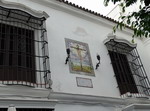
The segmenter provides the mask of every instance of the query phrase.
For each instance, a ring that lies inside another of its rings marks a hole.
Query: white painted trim
[[[125,104],[123,99],[119,98],[108,97],[96,96],[89,95],[75,94],[65,93],[55,92],[51,92],[48,98],[50,99],[54,99],[58,101],[57,102],[60,104],[76,104],[91,105],[97,105],[110,106],[112,107]]]
[[[38,11],[32,9],[22,4],[13,2],[9,2],[2,0],[0,0],[0,6],[3,7],[12,9],[16,9],[21,10],[30,14],[38,18],[42,18],[43,17],[48,18],[49,16],[46,12]]]
[[[100,105],[111,106],[124,106],[135,103],[144,104],[150,104],[150,100],[149,99],[137,98],[124,98],[126,99],[111,97],[95,96],[89,95],[75,94],[65,93],[55,92],[51,92],[49,96],[48,97],[50,100],[53,99],[57,100],[58,103],[65,104],[82,104],[95,105],[102,104]]]
[[[37,89],[32,87],[22,86],[17,85],[13,85],[13,87],[8,85],[6,86],[4,86],[0,87],[0,92],[1,90],[0,97],[0,98],[4,98],[9,99],[9,98],[13,99],[17,98],[18,99],[24,99],[24,100],[29,98],[34,99],[40,99],[47,98],[50,92],[51,92],[50,89],[43,89],[45,88],[41,89]]]
[[[150,104],[132,104],[128,106],[127,106],[121,110],[124,111],[131,111],[135,109],[143,109],[141,110],[146,109],[150,109]]]
[[[122,106],[122,111],[132,111],[128,109],[146,109],[150,108],[150,101],[149,99],[133,98],[128,98],[124,99],[120,98],[110,97],[97,96],[87,95],[75,94],[65,93],[55,92],[51,92],[48,98],[25,98],[27,97],[19,98],[18,97],[12,98],[4,98],[0,97],[0,106],[6,107],[10,105],[10,104],[14,104],[17,108],[38,108],[42,106],[42,108],[55,108],[55,105],[60,104],[70,104],[90,105],[101,105],[107,107],[116,107],[116,106],[121,108]]]
[[[57,102],[56,100],[52,100],[42,99],[34,100],[36,99],[26,99],[28,100],[24,99],[2,99],[4,98],[0,99],[0,108],[8,108],[10,104],[12,104],[17,108],[53,108],[54,109]]]
[[[106,38],[103,42],[104,44],[108,42],[113,39],[114,41],[124,43],[129,45],[130,47],[135,48],[137,47],[137,44],[134,44],[125,39],[120,39],[117,37],[115,36],[117,35],[109,34],[107,36],[107,40]]]

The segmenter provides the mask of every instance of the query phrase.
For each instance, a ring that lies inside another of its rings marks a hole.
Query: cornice
[[[133,104],[129,105],[123,108],[122,111],[133,111],[135,109],[141,110],[145,110],[148,109],[149,111],[150,107],[150,104]]]
[[[128,106],[134,104],[142,104],[140,105],[150,104],[150,100],[145,98],[133,98],[131,97],[123,99],[124,98],[110,97],[97,96],[89,95],[75,94],[65,93],[55,92],[51,92],[48,98],[50,99],[54,99],[57,100],[57,103],[64,104],[78,104],[93,105],[101,105],[109,107],[118,107],[116,106],[123,107]]]
[[[39,11],[34,10],[29,7],[28,7],[25,5],[19,3],[4,1],[6,0],[0,0],[0,6],[5,8],[14,9],[20,10],[28,13],[34,16],[35,17],[40,18],[44,18],[42,17],[47,18],[50,16],[45,12]]]
[[[89,95],[75,94],[67,93],[55,92],[51,92],[48,98],[50,99],[54,99],[57,100],[58,103],[63,104],[83,104],[92,105],[96,105],[111,106],[109,107],[113,106],[113,107],[117,105],[124,105],[125,101],[123,99],[119,98],[108,97],[98,96]]]
[[[14,99],[12,98],[18,98],[18,99],[22,98],[26,99],[27,98],[37,99],[42,98],[47,98],[48,94],[49,96],[50,90],[51,89],[37,88],[30,87],[24,86],[14,85],[12,86],[7,85],[3,86],[0,86],[0,92],[1,90],[0,97],[1,98],[6,98],[6,99],[10,98]]]
[[[54,108],[57,102],[56,100],[41,99],[22,99],[24,98],[20,99],[16,98],[17,99],[13,98],[14,99],[10,98],[9,99],[7,98],[8,99],[2,98],[0,98],[0,109],[1,107],[4,108],[8,108],[8,105],[9,107],[12,103],[16,108]]]
[[[117,107],[121,109],[123,110],[121,111],[130,111],[130,109],[149,109],[150,107],[150,100],[145,98],[133,98],[131,97],[123,99],[124,98],[110,97],[96,96],[90,95],[74,94],[68,93],[54,92],[50,92],[48,98],[17,98],[19,97],[11,98],[13,97],[4,98],[0,97],[0,104],[4,106],[8,106],[13,103],[15,106],[20,107],[26,106],[27,107],[32,107],[33,109],[33,105],[36,108],[41,107],[41,103],[42,105],[42,107],[53,108],[58,104],[62,104],[79,105],[88,105],[88,106],[92,105],[108,107]]]

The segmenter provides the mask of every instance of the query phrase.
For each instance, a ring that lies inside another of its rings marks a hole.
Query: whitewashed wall
[[[75,105],[67,104],[67,106],[66,108],[66,104],[57,104],[56,106],[56,110],[54,111],[115,111],[115,108],[113,107],[107,107],[99,105],[95,106],[91,105],[93,106],[89,105],[90,106],[84,105],[86,106],[80,105]]]
[[[112,33],[112,28],[115,24],[107,20],[93,15],[83,11],[64,4],[55,0],[44,0],[48,2],[44,4],[43,0],[5,0],[6,1],[15,2],[23,4],[35,10],[45,11],[50,17],[46,20],[47,33],[49,45],[50,66],[53,84],[52,86],[53,92],[49,92],[51,91],[46,89],[31,88],[23,86],[0,86],[0,97],[1,95],[0,107],[7,107],[11,104],[14,104],[18,109],[19,107],[26,108],[53,108],[57,111],[122,111],[149,111],[146,109],[141,109],[146,106],[144,106],[140,109],[136,108],[137,109],[127,109],[126,107],[134,103],[138,103],[149,104],[149,100],[142,98],[132,98],[120,99],[120,94],[117,85],[116,81],[107,49],[103,42],[107,37],[108,33]],[[71,39],[86,43],[89,45],[90,52],[93,65],[94,69],[97,62],[96,55],[100,53],[101,59],[101,63],[99,69],[94,71],[96,76],[89,76],[69,73],[69,64],[65,65],[66,53],[65,38]],[[135,39],[135,41],[138,45],[137,46],[138,51],[150,79],[150,68],[149,70],[150,62],[150,54],[149,49],[150,47],[149,42],[145,40]],[[81,77],[91,79],[93,84],[93,88],[89,88],[77,87],[76,77]],[[131,41],[132,31],[127,28],[125,32],[117,31],[117,37]],[[33,3],[38,2],[40,3]]]
[[[50,4],[45,4],[46,6],[35,3],[29,0],[6,0],[9,1],[18,2],[32,8],[32,9],[44,11],[51,17],[49,18],[48,18],[46,22],[48,39],[49,44],[50,68],[52,73],[51,74],[53,83],[52,88],[54,92],[60,92],[77,94],[94,95],[101,96],[116,97],[120,97],[120,95],[119,90],[118,90],[116,81],[112,67],[110,63],[111,62],[106,48],[103,42],[107,37],[108,33],[112,33],[112,28],[115,24],[107,20],[93,15],[83,11],[64,4],[60,2],[53,0],[49,0]],[[98,70],[94,70],[95,72],[95,77],[77,74],[73,74],[69,72],[69,66],[65,64],[65,60],[67,55],[66,53],[65,38],[69,38],[70,39],[75,40],[86,43],[89,45],[90,52],[92,60],[93,66],[95,68],[97,62],[98,62],[95,55],[100,54],[101,58],[101,62],[100,66]],[[150,72],[149,68],[150,64],[148,55],[146,55],[148,50],[149,45],[145,46],[144,44],[141,40],[137,39],[134,41],[138,44],[137,48],[141,57],[143,64],[145,67],[147,72]],[[76,77],[80,77],[87,78],[91,79],[93,84],[93,88],[89,88],[77,87],[76,78]],[[123,38],[128,40],[131,41],[131,35],[132,37],[131,31],[128,29],[124,32],[117,31],[116,35],[120,38]],[[74,10],[75,11],[70,11],[70,10]],[[38,3],[39,0],[37,0]]]

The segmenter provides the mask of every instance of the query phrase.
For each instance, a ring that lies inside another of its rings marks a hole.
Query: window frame
[[[3,24],[10,26],[17,27],[18,29],[21,28],[27,30],[33,30],[34,32],[34,40],[33,40],[35,44],[33,44],[35,52],[36,53],[32,55],[35,57],[35,61],[34,65],[35,69],[33,69],[35,72],[35,79],[34,81],[20,80],[10,80],[8,79],[4,80],[0,79],[0,84],[5,84],[10,85],[8,84],[23,85],[35,87],[38,87],[51,88],[51,78],[50,74],[49,57],[48,48],[47,33],[46,28],[45,21],[48,16],[46,13],[42,13],[42,14],[32,10],[26,7],[27,8],[25,12],[23,9],[25,8],[23,6],[22,9],[18,9],[14,8],[16,7],[15,5],[12,9],[13,5],[9,5],[12,7],[10,8],[8,8],[8,4],[7,3],[7,8],[5,7],[5,3],[2,7],[0,4],[0,23]],[[8,70],[8,75],[10,75],[9,71]],[[17,68],[17,70],[18,72],[19,68]],[[19,5],[17,8],[21,6],[18,4]],[[19,67],[19,66],[20,65],[16,66]],[[26,11],[28,10],[29,12]],[[27,70],[26,72],[28,73]],[[37,16],[38,15],[40,16]],[[4,67],[3,68],[4,70]],[[22,72],[23,74],[23,71]]]
[[[141,96],[145,95],[149,96],[150,94],[150,82],[148,78],[145,70],[139,55],[137,49],[136,50],[137,44],[133,44],[128,41],[124,39],[119,39],[114,35],[110,35],[112,34],[108,35],[108,38],[104,40],[104,43],[106,46],[109,54],[109,51],[113,51],[117,53],[124,54],[126,55],[127,59],[132,75],[133,78],[135,82],[136,87],[138,91],[135,91],[135,92],[131,90],[128,90],[122,93],[122,91],[120,91],[120,93],[122,96],[125,92],[126,94],[129,93],[134,94],[141,97]],[[111,56],[110,59],[111,61]],[[117,79],[116,80],[117,82]]]

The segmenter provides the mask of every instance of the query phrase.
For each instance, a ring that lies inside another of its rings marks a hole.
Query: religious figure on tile
[[[66,47],[70,49],[71,53],[70,51],[70,64],[69,62],[70,71],[73,73],[75,73],[89,75],[94,75],[94,72],[92,64],[91,57],[89,51],[88,44],[77,41],[72,40],[70,39],[66,39]]]

